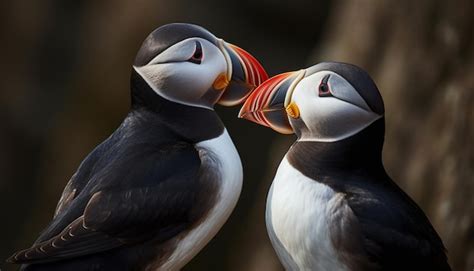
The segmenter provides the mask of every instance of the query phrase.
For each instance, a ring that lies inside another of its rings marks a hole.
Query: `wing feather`
[[[353,270],[404,270],[408,268],[415,270],[450,270],[444,248],[441,240],[420,208],[400,189],[393,184],[390,189],[379,187],[376,191],[369,188],[363,189],[350,189],[348,194],[339,193],[336,197],[338,202],[334,206],[331,237],[341,258]],[[379,189],[384,189],[381,194]]]
[[[189,227],[203,216],[211,206],[213,185],[208,186],[203,185],[200,170],[201,163],[198,152],[192,145],[177,146],[168,153],[158,152],[157,156],[148,154],[140,159],[134,159],[138,164],[129,163],[126,167],[105,171],[109,174],[98,173],[93,178],[99,176],[103,178],[99,184],[109,184],[100,186],[98,190],[87,197],[87,186],[83,188],[83,194],[75,195],[75,199],[68,206],[59,208],[60,213],[42,236],[46,236],[30,248],[14,254],[8,261],[15,263],[44,263],[102,252],[154,238],[154,240],[167,240]],[[78,208],[84,205],[82,212],[74,218]],[[70,220],[72,215],[72,222],[64,223]]]

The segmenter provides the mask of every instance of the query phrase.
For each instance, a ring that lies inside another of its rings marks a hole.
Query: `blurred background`
[[[1,204],[0,243],[0,269],[15,270],[3,261],[16,250],[29,247],[51,218],[57,201],[66,183],[84,157],[98,144],[114,131],[129,109],[129,80],[133,59],[144,38],[155,28],[168,22],[188,22],[200,24],[215,34],[248,50],[262,62],[270,75],[307,66],[326,60],[351,62],[369,71],[381,90],[386,106],[386,140],[383,156],[387,170],[394,179],[425,211],[444,241],[453,270],[472,270],[474,266],[474,49],[474,2],[469,0],[371,1],[242,0],[238,1],[200,0],[90,0],[82,1],[46,0],[38,1],[3,1],[0,5],[1,56],[0,103],[0,200]],[[236,144],[244,164],[245,176],[243,192],[237,208],[224,228],[204,250],[187,266],[184,270],[282,270],[269,243],[264,224],[264,206],[267,192],[278,164],[295,137],[276,134],[267,129],[236,118],[238,108],[219,108],[219,112]]]

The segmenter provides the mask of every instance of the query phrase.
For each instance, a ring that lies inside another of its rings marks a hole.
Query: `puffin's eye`
[[[325,76],[324,76],[318,88],[318,93],[320,97],[325,97],[332,96],[328,83],[328,82],[330,75],[328,74]]]
[[[202,58],[203,56],[201,44],[197,41],[196,42],[196,47],[194,52],[192,56],[188,61],[197,64],[201,64]]]

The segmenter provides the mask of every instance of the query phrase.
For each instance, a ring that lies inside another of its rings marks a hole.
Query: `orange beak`
[[[288,115],[291,111],[291,93],[296,83],[304,76],[304,72],[300,71],[296,72],[289,72],[277,75],[267,80],[253,91],[249,96],[240,110],[239,117],[243,118],[261,125],[269,127],[278,132],[285,134],[290,134],[294,133],[289,121]]]
[[[224,92],[218,102],[220,105],[231,106],[239,104],[243,102],[253,90],[267,79],[268,79],[268,75],[260,63],[250,54],[246,51],[234,45],[221,41],[221,47],[226,59],[228,67],[228,76],[230,79]]]

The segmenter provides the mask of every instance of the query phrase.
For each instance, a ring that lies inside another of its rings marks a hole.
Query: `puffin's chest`
[[[167,260],[158,270],[179,270],[201,250],[218,232],[230,215],[236,204],[240,194],[242,185],[243,174],[241,162],[239,156],[231,139],[226,130],[222,135],[217,138],[201,142],[196,145],[196,149],[200,152],[202,167],[205,168],[203,174],[215,175],[218,188],[218,194],[215,202],[206,215],[191,231],[185,233],[177,238],[179,240],[173,252]]]
[[[271,241],[280,259],[288,270],[346,270],[338,259],[337,254],[331,240],[331,230],[332,200],[336,193],[329,187],[305,176],[290,165],[285,157],[277,172],[268,196],[266,214],[267,226]]]

